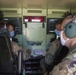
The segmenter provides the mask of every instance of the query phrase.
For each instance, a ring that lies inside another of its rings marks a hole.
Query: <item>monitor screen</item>
[[[47,18],[47,34],[55,31],[55,25],[56,21],[60,18]]]
[[[16,34],[22,34],[22,18],[10,17],[4,17],[4,20],[5,22],[9,22],[13,24],[14,28]]]

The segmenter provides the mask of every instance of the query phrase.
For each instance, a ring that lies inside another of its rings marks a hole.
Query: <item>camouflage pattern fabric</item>
[[[46,53],[45,57],[42,59],[41,59],[40,63],[40,67],[41,67],[44,74],[44,75],[48,75],[47,69],[46,66],[47,68],[46,64],[49,65],[53,62],[55,55],[58,50],[60,45],[60,41],[57,39],[55,40],[51,43],[49,48],[47,52]],[[51,67],[52,67],[52,66],[51,65]]]
[[[31,49],[27,49],[26,52],[26,60],[28,60],[30,58],[31,54]]]
[[[18,56],[18,52],[19,50],[23,50],[23,48],[17,43],[13,41],[11,41],[12,49],[13,53]]]
[[[57,39],[53,41],[50,45],[49,49],[46,53],[45,58],[45,63],[49,65],[52,63],[56,53],[59,48],[60,45],[60,41]]]
[[[51,71],[49,75],[76,75],[76,43],[70,50],[70,51],[66,57],[62,60],[62,62],[55,66],[53,70],[52,69],[52,73]]]
[[[40,66],[44,74],[45,75],[47,75],[46,65],[45,64],[45,58],[43,58],[42,60],[41,58],[40,65]]]

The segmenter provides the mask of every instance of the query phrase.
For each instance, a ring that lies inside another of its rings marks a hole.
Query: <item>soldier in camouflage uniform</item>
[[[11,40],[12,51],[17,57],[18,55],[18,51],[21,50],[23,51],[23,48],[17,43]],[[11,39],[13,38],[15,34],[14,33],[14,28],[12,24],[13,23],[9,23],[9,21],[6,26],[8,30],[10,35],[9,35]]]
[[[47,52],[46,51],[45,59],[45,63],[49,65],[53,62],[54,57],[60,46],[60,40],[59,40],[61,28],[62,19],[60,19],[56,21],[56,25],[55,28],[56,26],[55,33],[55,40],[50,43],[50,46]]]
[[[4,59],[2,57],[0,59],[1,60],[0,62],[0,75],[1,75],[2,72],[5,73],[5,74],[2,74],[2,75],[5,75],[6,74],[6,75],[8,75],[9,72],[9,75],[11,75],[11,73],[14,73],[15,71],[17,71],[17,65],[18,63],[17,63],[15,56],[18,57],[18,52],[19,50],[23,50],[22,47],[18,43],[11,41],[7,39],[9,38],[9,34],[8,34],[8,31],[6,31],[6,34],[5,34],[2,32],[3,31],[5,30],[4,25],[5,25],[4,22],[2,22],[0,23],[0,33],[2,33],[2,34],[6,35],[4,36],[5,38],[3,39],[6,40],[7,43],[6,43],[3,46],[6,47],[5,52],[7,52],[7,50],[9,50],[9,52],[7,53],[7,55],[4,55],[4,54],[6,54],[6,53],[3,52],[2,54],[3,54]],[[12,53],[11,53],[10,46],[13,47],[11,48],[12,49]],[[9,53],[11,56],[8,57]],[[3,42],[6,42],[2,40],[2,41],[0,41],[1,42],[3,41]],[[13,57],[13,61],[11,57]],[[3,60],[5,60],[4,62]],[[10,45],[10,44],[12,44]],[[6,29],[7,30],[7,29]],[[5,37],[6,36],[6,37]],[[10,41],[10,42],[9,42]],[[11,43],[10,42],[11,42]],[[2,46],[2,45],[1,45]],[[6,46],[5,46],[6,45]],[[2,51],[1,52],[2,52]],[[13,53],[13,54],[12,53]],[[12,55],[11,54],[12,54]],[[2,59],[3,59],[3,60]],[[13,75],[14,75],[14,74]]]
[[[68,47],[69,48],[69,52],[66,57],[62,60],[62,62],[55,66],[53,70],[52,69],[52,73],[51,71],[49,75],[76,75],[76,36],[70,35],[76,32],[76,15],[70,15],[65,18],[64,19],[62,23],[62,27],[61,25],[62,30],[60,36],[62,45],[64,45]],[[74,35],[76,35],[75,33]],[[71,21],[72,21],[72,22],[71,23]],[[65,27],[65,28],[64,29],[64,27]],[[74,28],[75,28],[75,29],[74,30]],[[63,40],[64,40],[64,41],[63,42]]]
[[[60,44],[60,41],[57,39],[53,41],[50,45],[49,49],[46,53],[45,58],[45,62],[48,66],[49,65],[53,62],[53,59],[56,53],[59,48]]]
[[[60,41],[57,39],[51,43],[49,49],[46,53],[45,58],[44,58],[40,61],[40,65],[43,71],[44,75],[47,75],[47,70],[48,64],[50,67],[50,64],[52,68],[52,64],[54,60],[54,57],[60,45]],[[50,68],[49,69],[50,71]]]
[[[54,41],[50,43],[50,47],[49,48],[46,52],[45,57],[40,61],[40,65],[43,71],[44,75],[48,75],[47,68],[49,66],[51,66],[51,69],[49,67],[49,71],[50,70],[52,70],[53,66],[52,67],[56,53],[58,50],[60,46],[60,40],[55,38],[55,40]],[[56,28],[57,30],[55,31],[59,32],[61,30],[60,27],[60,23],[61,25],[62,20],[58,20],[56,23]],[[59,35],[59,34],[58,32],[58,37]],[[57,36],[57,33],[56,34]]]

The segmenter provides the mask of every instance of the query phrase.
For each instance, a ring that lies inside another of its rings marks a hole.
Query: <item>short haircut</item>
[[[14,28],[14,25],[10,22],[9,21],[6,25],[7,29],[10,25]]]
[[[61,24],[63,20],[63,18],[59,19],[58,19],[55,24],[58,25],[56,24]]]
[[[67,12],[65,13],[64,13],[63,17],[66,18],[72,18],[75,14],[76,13]]]

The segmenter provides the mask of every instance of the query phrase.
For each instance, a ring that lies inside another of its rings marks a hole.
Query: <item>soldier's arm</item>
[[[75,67],[76,61],[72,60],[68,58],[65,58],[62,62],[57,65],[56,65],[52,71],[52,73],[51,71],[49,75],[75,75],[76,73],[76,65]]]
[[[21,50],[23,51],[23,49],[20,45],[15,42],[12,41],[12,50],[15,55],[18,56],[18,51]]]

